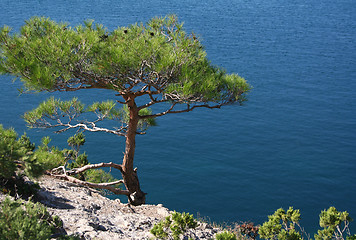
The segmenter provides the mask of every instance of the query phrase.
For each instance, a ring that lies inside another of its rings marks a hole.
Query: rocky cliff
[[[60,217],[64,223],[64,228],[67,234],[77,234],[84,239],[103,239],[107,240],[124,239],[155,239],[149,231],[155,224],[170,214],[171,212],[160,204],[156,205],[131,206],[131,205],[122,203],[118,200],[111,200],[103,196],[95,190],[45,176],[40,179],[39,183],[41,187],[39,191],[39,201],[47,207],[49,212]],[[183,239],[212,239],[219,229],[214,228],[205,223],[200,222],[197,229],[189,231]]]

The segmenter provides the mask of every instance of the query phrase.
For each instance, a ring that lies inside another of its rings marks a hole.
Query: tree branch
[[[58,124],[49,126],[46,127],[67,127],[60,130],[56,131],[56,133],[60,133],[66,131],[70,129],[76,128],[80,128],[86,131],[95,132],[105,132],[115,134],[113,135],[125,136],[125,133],[126,127],[122,127],[116,130],[110,130],[105,128],[97,127],[96,128],[95,123],[91,122],[92,127],[91,128],[86,125],[87,124],[79,123],[74,125],[61,123],[62,124]]]
[[[113,192],[115,194],[120,195],[124,195],[129,196],[130,194],[128,190],[124,190],[117,188],[111,186],[111,185],[121,183],[122,181],[123,180],[110,183],[93,183],[85,181],[80,180],[76,178],[63,174],[61,175],[51,175],[54,177],[64,180],[74,183],[84,186],[87,186],[92,188],[103,189]]]
[[[192,107],[191,108],[189,104],[187,104],[187,108],[182,110],[173,110],[174,106],[178,103],[173,103],[169,109],[164,112],[158,113],[157,114],[145,115],[140,116],[139,115],[140,119],[153,118],[165,115],[171,113],[178,113],[189,112],[195,109],[196,108],[207,108],[212,109],[217,108],[221,108],[221,106],[229,104],[227,103],[222,103],[215,105],[204,104],[200,105],[195,105]]]
[[[151,102],[148,103],[140,106],[137,108],[140,110],[151,106],[157,103],[167,102],[169,100],[161,99],[163,100],[158,100],[154,99],[150,94]]]
[[[121,171],[122,173],[122,166],[111,162],[109,163],[90,164],[80,168],[76,168],[66,171],[64,166],[61,166],[52,170],[50,173],[51,176],[65,180],[74,183],[93,188],[101,189],[105,189],[114,193],[114,194],[125,195],[129,196],[129,191],[120,189],[111,186],[114,185],[119,184],[123,184],[125,180],[120,180],[112,182],[104,183],[93,183],[85,181],[80,180],[76,178],[69,176],[84,172],[90,169],[95,169],[105,167],[112,167],[117,169]],[[60,171],[61,173],[58,172]]]
[[[86,171],[90,169],[95,169],[105,167],[112,167],[117,169],[121,171],[119,172],[122,172],[122,166],[120,164],[116,164],[111,162],[109,163],[104,163],[92,164],[86,165],[80,168],[75,168],[68,171],[66,172],[70,175],[73,175],[81,173]]]

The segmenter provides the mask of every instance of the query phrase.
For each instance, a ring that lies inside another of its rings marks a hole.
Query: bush
[[[35,145],[31,143],[29,138],[25,134],[18,139],[17,133],[12,129],[4,129],[2,125],[0,125],[0,185],[3,187],[2,192],[9,193],[13,196],[27,194],[16,190],[25,186],[24,189],[26,189],[26,185],[22,178],[23,174],[31,178],[37,178],[45,172],[62,166],[68,169],[79,168],[89,164],[86,153],[79,154],[80,147],[85,143],[85,137],[83,133],[78,133],[68,139],[68,144],[72,149],[65,149],[61,150],[56,147],[50,147],[49,144],[52,140],[48,137],[42,138],[42,143],[35,151]],[[116,181],[116,179],[110,174],[102,170],[92,169],[75,176],[81,180],[96,183]],[[8,184],[13,182],[13,186]],[[22,185],[17,185],[18,182]]]
[[[85,152],[79,155],[80,147],[84,145],[85,141],[85,135],[80,132],[73,136],[68,138],[67,143],[73,149],[69,150],[63,150],[67,156],[68,163],[67,167],[70,169],[79,168],[84,166],[90,164],[87,158],[88,158]],[[108,173],[101,169],[90,169],[86,171],[78,174],[75,177],[83,181],[94,183],[112,182],[117,181],[110,173]],[[101,190],[101,194],[109,194],[109,191]],[[112,185],[115,187],[121,187],[118,183],[117,185]]]
[[[291,240],[297,240],[302,239],[300,232],[296,231],[296,226],[299,226],[300,214],[299,210],[295,210],[291,207],[286,211],[281,208],[276,211],[273,215],[268,216],[269,220],[262,225],[259,229],[259,234],[261,238],[268,239]]]
[[[215,240],[237,240],[237,238],[235,234],[228,231],[226,231],[216,234],[215,238],[217,239]]]
[[[47,147],[50,140],[48,137],[43,139],[42,145],[34,153],[35,146],[25,134],[18,139],[18,134],[12,129],[4,129],[2,125],[0,125],[0,177],[7,178],[13,177],[24,174],[32,178],[40,176],[45,171],[55,166],[59,166],[63,161],[63,156],[58,149]]]
[[[7,197],[1,204],[0,215],[0,240],[10,240],[15,239],[22,240],[41,240],[50,239],[53,234],[60,232],[63,224],[61,220],[56,216],[52,217],[47,211],[45,207],[38,203],[27,202],[27,204],[21,200],[14,201]]]
[[[334,239],[344,239],[344,235],[347,234],[349,222],[353,221],[352,220],[348,213],[345,211],[346,212],[341,212],[337,211],[335,207],[331,207],[327,210],[322,211],[320,215],[319,214],[320,220],[319,224],[323,229],[318,231],[318,234],[315,234],[315,240]],[[348,239],[352,239],[353,237],[352,236],[347,238]]]
[[[117,181],[110,173],[108,173],[101,169],[91,169],[85,172],[85,180],[89,182],[96,183],[108,182],[112,182]]]
[[[178,240],[182,234],[186,233],[187,230],[191,228],[194,229],[196,228],[198,223],[197,222],[194,218],[193,216],[188,213],[182,213],[174,212],[164,220],[161,221],[152,228],[150,232],[157,238],[162,239],[171,239]]]
[[[18,136],[16,132],[12,129],[4,129],[0,123],[0,177],[9,178],[16,175],[15,174],[18,167],[24,166],[24,161],[28,160],[28,157],[34,149],[34,145],[30,143],[28,138],[25,134],[18,140]]]
[[[27,202],[20,200],[16,200],[14,201],[7,197],[0,205],[0,240],[10,240],[14,239],[21,240],[39,240],[52,239],[75,240],[81,239],[76,235],[67,236],[63,230],[63,221],[57,216],[51,216],[45,207],[39,203]]]
[[[299,225],[300,215],[299,210],[294,210],[291,206],[286,213],[281,207],[272,215],[268,216],[269,220],[262,225],[259,229],[259,234],[261,238],[266,239],[291,240],[299,240],[304,239],[302,235],[303,234],[307,236],[307,240],[311,238],[305,233],[303,228]],[[337,211],[335,207],[330,207],[329,209],[321,212],[320,217],[320,225],[323,229],[318,231],[318,234],[314,234],[315,240],[345,240],[344,236],[348,240],[354,239],[356,235],[350,236],[349,224],[352,220],[347,212],[341,212]]]
[[[57,167],[65,164],[66,160],[65,151],[59,149],[55,147],[49,147],[49,142],[50,144],[51,140],[49,137],[46,137],[42,138],[42,143],[34,153],[32,158],[34,162],[38,163],[41,167],[42,173],[45,171],[50,170]]]

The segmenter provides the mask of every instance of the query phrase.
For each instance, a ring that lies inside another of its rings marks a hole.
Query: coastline
[[[44,176],[37,180],[41,188],[38,192],[38,201],[44,205],[51,214],[56,215],[62,219],[64,231],[69,235],[76,234],[84,239],[154,239],[154,237],[150,232],[153,226],[161,220],[173,213],[161,204],[153,205],[132,206],[129,204],[121,203],[119,199],[112,200],[103,196],[96,190],[61,180],[52,178],[48,176]],[[193,230],[189,230],[185,236],[189,238],[198,239],[211,239],[222,229],[214,228],[205,222],[199,222],[197,228]],[[0,201],[6,197],[6,195],[0,194]]]

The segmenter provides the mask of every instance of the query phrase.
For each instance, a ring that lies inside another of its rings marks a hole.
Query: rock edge
[[[63,220],[64,226],[64,230],[69,234],[76,234],[85,239],[104,239],[102,240],[129,239],[137,240],[146,239],[154,239],[154,236],[149,232],[155,224],[172,213],[161,204],[155,205],[150,205],[132,206],[128,204],[121,203],[118,199],[112,200],[103,196],[95,190],[64,181],[52,178],[48,176],[43,176],[38,182],[41,188],[38,193],[41,203],[45,205],[50,213],[58,216]],[[199,222],[198,227],[194,230],[190,230],[182,239],[213,239],[216,233],[221,231],[220,229],[211,227],[208,223]],[[0,200],[5,196],[0,196]]]

